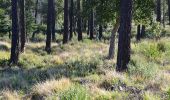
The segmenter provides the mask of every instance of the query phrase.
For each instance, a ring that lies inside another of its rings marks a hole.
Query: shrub
[[[157,45],[157,47],[158,51],[163,52],[167,51],[166,50],[165,44],[163,42],[159,42]]]
[[[134,59],[136,60],[132,59],[130,62],[128,71],[129,75],[135,75],[137,77],[143,77],[141,78],[146,79],[154,77],[156,74],[158,69],[157,65],[151,62],[147,63],[149,62],[138,61],[140,60]]]
[[[163,46],[162,48],[160,44],[159,47],[155,44],[150,44],[148,47],[144,48],[144,52],[142,52],[146,55],[145,56],[152,60],[156,60],[161,57],[161,53],[159,49],[163,49]]]
[[[84,76],[92,74],[95,74],[98,66],[100,64],[100,60],[95,59],[91,60],[93,59],[88,60],[84,59],[77,59],[73,61],[71,60],[64,64],[66,65],[63,66],[67,67],[67,69],[69,73],[69,75]]]
[[[46,64],[42,61],[45,60],[40,56],[33,54],[22,54],[20,58],[19,65],[17,65],[25,68],[26,67],[32,68],[30,67],[41,67],[45,65]]]
[[[160,38],[162,32],[162,28],[160,23],[156,22],[154,22],[154,24],[153,22],[151,26],[148,30],[148,32],[146,32],[146,37],[152,38],[156,38],[156,39]]]
[[[90,97],[91,99],[90,95],[85,87],[84,87],[80,85],[76,84],[72,86],[69,90],[65,91],[64,92],[60,94],[59,98],[61,99],[59,100],[91,100]]]

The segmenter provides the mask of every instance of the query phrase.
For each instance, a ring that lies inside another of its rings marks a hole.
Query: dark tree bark
[[[116,70],[119,71],[123,71],[127,70],[130,59],[130,55],[131,47],[130,48],[131,38],[130,40],[131,36],[131,30],[132,14],[132,0],[121,0],[120,3],[120,26],[119,35],[118,50],[117,63]]]
[[[161,0],[157,0],[157,19],[156,20],[161,23]]]
[[[19,59],[19,27],[18,16],[17,1],[18,0],[11,0],[12,10],[12,38],[11,49],[10,64],[17,64]]]
[[[115,50],[115,44],[116,32],[118,31],[120,24],[120,18],[117,18],[115,26],[113,28],[112,33],[110,39],[110,45],[109,50],[108,59],[113,59],[114,58]]]
[[[92,8],[90,16],[90,39],[92,40],[94,37],[94,13]]]
[[[39,0],[36,0],[35,9],[35,24],[37,24],[37,18],[38,10],[38,6]]]
[[[165,0],[163,0],[163,9],[162,13],[163,17],[162,22],[163,22],[163,26],[165,29]]]
[[[20,32],[20,44],[21,44],[20,48],[20,52],[24,52],[25,48],[26,38],[26,34],[25,21],[25,0],[18,0],[20,12],[19,19],[20,17],[19,21],[19,25],[20,29],[19,28]]]
[[[99,25],[99,40],[101,40],[103,36],[103,29],[102,25]]]
[[[68,39],[69,32],[69,24],[68,26],[69,22],[69,13],[68,4],[68,0],[64,0],[64,29],[63,40],[63,44],[69,43],[68,42],[69,37]]]
[[[90,33],[90,15],[88,18],[88,25],[87,29],[88,27],[87,32],[88,37]]]
[[[145,25],[142,25],[141,33],[140,37],[143,38],[144,38],[146,30]]]
[[[140,41],[141,35],[141,28],[139,24],[137,27],[137,33],[136,40],[139,41]]]
[[[78,41],[81,41],[82,39],[82,24],[81,11],[80,4],[80,0],[77,0],[77,10],[78,16],[77,14],[78,18],[77,24],[78,32]]]
[[[70,7],[70,35],[69,40],[72,40],[73,34],[73,10],[74,4],[73,0],[71,0]]]
[[[52,34],[52,41],[55,42],[56,40],[55,27],[55,21],[56,17],[55,10],[55,1],[54,0],[50,1],[53,2],[51,10],[52,18],[52,28],[51,26]]]
[[[169,22],[169,26],[170,24],[170,0],[168,0],[168,12]]]
[[[46,40],[46,45],[45,49],[47,53],[50,53],[51,51],[51,45],[52,31],[52,22],[53,24],[52,20],[52,16],[51,9],[52,11],[53,0],[48,0],[48,7],[47,20],[47,27]]]

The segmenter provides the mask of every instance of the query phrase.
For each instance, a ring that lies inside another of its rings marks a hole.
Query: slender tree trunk
[[[99,25],[99,40],[101,40],[103,36],[103,29],[102,25]]]
[[[139,41],[140,41],[141,35],[141,28],[139,24],[137,27],[137,33],[136,40]]]
[[[120,28],[119,35],[118,50],[117,64],[116,69],[118,71],[123,71],[127,70],[130,59],[130,53],[131,49],[130,45],[131,41],[131,31],[132,15],[132,0],[121,0],[120,3]]]
[[[73,34],[73,10],[74,4],[73,0],[71,0],[70,13],[70,35],[69,39],[72,40]]]
[[[165,0],[163,0],[163,20],[162,18],[163,22],[163,26],[165,29]]]
[[[68,20],[69,22],[69,13],[68,4],[68,0],[64,0],[64,29],[63,40],[63,44],[66,44],[67,43],[69,38],[68,39],[69,31],[69,27],[68,22],[69,24]]]
[[[116,23],[112,31],[112,32],[110,40],[110,45],[109,50],[108,59],[113,59],[114,58],[115,48],[115,42],[116,32],[118,31],[120,24],[120,18],[117,18]]]
[[[144,24],[143,26],[142,24],[141,35],[140,36],[142,39],[145,35],[146,30],[144,29],[146,29]]]
[[[37,24],[37,18],[38,10],[38,6],[39,0],[36,0],[35,9],[35,24]]]
[[[20,48],[20,52],[24,52],[25,48],[26,38],[26,34],[25,21],[25,0],[18,0],[20,11],[20,15],[19,16],[20,20],[19,20],[20,34],[20,38],[21,36],[20,41],[21,47]]]
[[[90,15],[88,18],[88,27],[87,32],[87,36],[89,36],[90,32]]]
[[[82,24],[81,11],[80,4],[80,0],[77,0],[77,5],[78,19],[77,23],[78,31],[78,41],[81,41],[82,39]]]
[[[11,0],[12,10],[12,38],[11,49],[10,64],[17,64],[19,59],[19,28],[18,15],[17,2],[19,1],[15,0]]]
[[[52,41],[55,42],[56,40],[55,27],[55,21],[56,17],[55,10],[55,2],[56,1],[52,0],[53,4],[52,5],[51,11],[52,17],[52,28],[51,26],[52,30]]]
[[[169,26],[170,24],[170,0],[168,0],[168,12],[169,22]]]
[[[157,19],[156,20],[161,23],[161,0],[157,0]]]
[[[90,39],[92,40],[94,37],[94,13],[92,8],[90,16]]]
[[[51,51],[51,45],[52,31],[52,13],[51,13],[53,2],[52,0],[48,0],[48,7],[47,20],[47,26],[46,39],[46,45],[45,49],[47,53],[50,53]]]

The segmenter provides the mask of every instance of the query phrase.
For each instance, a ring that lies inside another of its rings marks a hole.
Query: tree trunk
[[[21,47],[20,48],[20,52],[24,52],[25,48],[26,39],[26,35],[25,22],[25,0],[18,0],[19,2],[20,13],[19,18],[20,18],[19,22],[20,32],[20,38],[21,36],[20,41]]]
[[[82,39],[82,24],[81,11],[80,4],[80,0],[77,0],[77,7],[78,19],[77,23],[78,31],[78,41],[81,41]]]
[[[12,10],[12,38],[11,49],[10,64],[17,64],[19,59],[19,29],[18,16],[17,1],[18,0],[11,0]]]
[[[101,40],[103,36],[103,29],[102,25],[99,25],[99,40]]]
[[[144,29],[146,29],[145,26],[146,25],[142,25],[141,33],[140,37],[143,38],[144,38],[146,30]]]
[[[170,0],[168,0],[168,12],[169,22],[169,26],[170,24]]]
[[[117,18],[116,23],[112,31],[112,33],[110,39],[110,45],[109,50],[108,59],[113,59],[114,58],[115,48],[115,42],[116,32],[118,31],[120,24],[120,20],[121,19]]]
[[[161,0],[157,0],[157,19],[156,20],[161,23]]]
[[[90,39],[92,40],[94,37],[94,13],[92,8],[90,16]]]
[[[87,32],[87,36],[89,36],[90,32],[90,15],[88,18],[88,27]]]
[[[69,24],[68,20],[69,22],[69,15],[68,17],[69,12],[68,5],[68,0],[64,0],[64,29],[63,40],[63,44],[69,43],[68,42],[68,37],[69,31],[69,27],[68,22]]]
[[[38,6],[39,0],[36,0],[35,9],[35,24],[37,24],[37,18],[38,10]]]
[[[139,24],[137,27],[137,33],[136,40],[139,41],[140,41],[141,35],[141,28]]]
[[[71,0],[70,11],[70,35],[69,40],[72,40],[73,34],[73,10],[74,4],[73,0]]]
[[[46,39],[46,45],[45,49],[47,53],[50,53],[51,51],[51,40],[52,36],[51,38],[52,34],[52,13],[51,13],[53,2],[52,0],[48,0],[48,7],[47,20],[47,26]]]
[[[127,70],[130,59],[130,53],[131,49],[130,45],[131,41],[131,31],[132,15],[132,0],[121,0],[120,3],[120,26],[119,37],[118,48],[117,63],[116,70],[119,71],[123,71]]]
[[[165,0],[163,0],[163,13],[162,11],[163,15],[163,20],[162,18],[163,22],[162,20],[164,29],[165,27]]]
[[[51,26],[52,34],[52,41],[55,42],[56,41],[55,28],[55,21],[56,17],[55,10],[55,2],[56,1],[52,0],[53,4],[52,5],[51,11],[52,17],[52,28]]]

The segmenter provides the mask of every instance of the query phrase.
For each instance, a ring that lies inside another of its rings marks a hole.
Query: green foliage
[[[157,47],[158,51],[163,52],[167,51],[166,50],[166,46],[165,43],[161,42],[160,41],[157,45]]]
[[[86,88],[80,85],[76,84],[72,86],[69,90],[65,91],[62,93],[61,94],[59,97],[61,100],[91,100],[91,98]]]
[[[129,75],[134,75],[135,76],[145,78],[143,79],[153,78],[156,74],[158,70],[158,66],[152,62],[147,62],[141,61],[137,59],[132,59],[130,62],[129,66],[127,67],[129,67],[128,71]]]
[[[155,44],[149,44],[149,46],[148,46],[144,48],[143,47],[144,51],[143,52],[145,56],[149,58],[151,60],[156,60],[160,58],[162,53],[161,50],[165,48],[160,44],[159,45]]]
[[[138,24],[150,24],[148,23],[152,20],[154,8],[155,3],[154,5],[154,0],[141,0],[143,1],[139,0],[134,0],[134,8],[133,9],[134,13],[133,14],[135,23]]]
[[[157,95],[155,95],[149,92],[145,92],[143,96],[143,100],[161,100],[159,96]]]
[[[146,37],[151,38],[159,39],[162,33],[162,28],[160,23],[156,22],[152,23],[152,24],[146,33]]]
[[[168,99],[170,99],[170,88],[167,93],[168,93]]]
[[[84,76],[94,73],[92,74],[96,73],[97,66],[100,64],[100,60],[97,60],[93,59],[93,61],[89,61],[84,59],[78,59],[74,61],[70,61],[64,64],[67,66],[68,70],[68,72],[72,75],[80,76]]]

